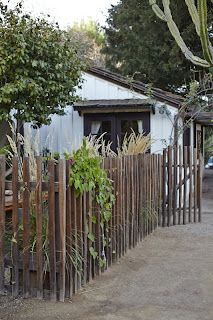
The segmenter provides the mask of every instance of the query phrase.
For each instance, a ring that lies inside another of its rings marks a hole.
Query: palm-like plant
[[[188,59],[193,63],[200,66],[208,68],[213,67],[213,48],[209,38],[208,32],[207,21],[207,4],[206,0],[197,0],[197,6],[194,0],[185,0],[187,6],[191,17],[196,29],[196,31],[201,40],[203,52],[204,59],[194,55],[189,49],[183,40],[181,36],[178,28],[173,19],[172,14],[170,8],[170,0],[162,0],[163,10],[157,5],[156,0],[149,0],[150,5],[151,5],[153,10],[158,17],[162,20],[166,22],[171,33],[187,59]],[[210,1],[213,3],[213,0]]]

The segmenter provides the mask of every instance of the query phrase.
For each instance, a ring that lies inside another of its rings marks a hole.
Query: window
[[[112,141],[112,149],[116,151],[117,143],[117,136],[119,137],[119,141],[123,141],[125,134],[130,135],[132,131],[131,128],[133,129],[136,134],[141,133],[144,131],[147,135],[150,131],[150,112],[131,113],[127,113],[123,112],[121,113],[111,113],[105,114],[107,113],[97,114],[85,114],[84,119],[84,133],[86,136],[90,134],[99,136],[104,133],[106,133],[103,138],[107,141]]]

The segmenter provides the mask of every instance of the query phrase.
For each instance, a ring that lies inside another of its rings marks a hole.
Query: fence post
[[[37,166],[37,178],[36,199],[36,254],[37,274],[37,298],[41,300],[43,297],[43,249],[42,228],[42,160],[41,156],[40,156],[36,158]]]
[[[14,297],[18,296],[19,290],[19,274],[18,259],[19,255],[18,244],[18,231],[19,227],[18,210],[18,157],[13,157],[12,166],[12,184],[13,200],[12,221],[12,232],[14,241],[12,243],[12,259],[13,263],[12,272],[12,296]]]
[[[200,151],[199,156],[199,174],[198,172],[199,183],[198,200],[199,205],[198,220],[200,223],[202,220],[202,154]]]
[[[186,209],[187,193],[187,153],[188,151],[187,146],[184,146],[184,195],[183,212],[183,223],[185,226],[186,222]]]
[[[197,148],[194,148],[194,153],[193,157],[194,161],[194,221],[196,224],[197,220]]]
[[[167,168],[166,161],[166,152],[167,152],[165,148],[163,151],[163,197],[162,214],[162,226],[165,227],[166,227],[166,182],[167,184],[166,179],[166,172]]]
[[[182,205],[182,148],[183,147],[179,146],[179,202],[178,219],[178,223],[180,226],[181,221]]]
[[[23,162],[23,292],[24,298],[28,298],[30,293],[30,280],[29,259],[29,255],[30,251],[29,251],[30,229],[29,224],[30,216],[30,192],[29,188],[30,176],[29,159],[28,157],[24,157]]]
[[[173,160],[174,166],[174,173],[173,190],[173,225],[176,225],[177,221],[176,217],[177,213],[177,188],[176,190],[177,186],[177,148],[178,147],[174,146],[174,162]]]
[[[158,187],[157,185],[158,191],[158,226],[162,226],[162,209],[161,205],[162,195],[162,157],[159,153],[158,155],[158,178],[159,176],[158,183]]]
[[[167,214],[168,214],[167,222],[167,226],[169,227],[171,226],[171,222],[172,206],[172,148],[170,145],[168,148],[168,210]]]
[[[60,158],[59,163],[59,209],[60,231],[60,266],[59,281],[60,285],[59,296],[59,300],[64,303],[65,295],[65,273],[66,251],[66,171],[65,160]]]
[[[54,161],[49,159],[48,164],[48,201],[49,223],[49,239],[50,261],[50,300],[54,302],[56,301],[56,257],[55,236],[55,185],[54,187],[55,179],[55,174]]]
[[[188,219],[190,223],[191,221],[192,205],[192,148],[191,146],[187,147],[189,148],[189,212]]]
[[[0,294],[3,294],[4,292],[4,260],[5,248],[4,250],[5,244],[5,158],[4,156],[0,156]]]

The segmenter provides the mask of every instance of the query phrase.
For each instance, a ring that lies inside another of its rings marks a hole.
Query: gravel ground
[[[191,224],[166,228],[160,228],[122,258],[117,263],[101,276],[97,278],[82,291],[74,297],[72,302],[58,303],[51,303],[47,301],[39,301],[32,299],[24,300],[20,298],[16,299],[5,296],[0,296],[0,319],[10,319],[14,320],[25,319],[56,319],[91,320],[102,319],[111,320],[132,319],[155,320],[202,320],[206,319],[213,320],[213,211],[213,171],[205,171],[203,187],[203,223]]]

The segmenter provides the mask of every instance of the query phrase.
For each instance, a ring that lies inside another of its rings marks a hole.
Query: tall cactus
[[[171,33],[180,48],[188,60],[189,59],[192,63],[204,67],[209,68],[213,66],[213,49],[208,35],[207,20],[207,7],[206,0],[197,0],[197,7],[194,0],[185,0],[187,6],[191,17],[196,29],[196,31],[201,40],[202,47],[204,59],[202,59],[194,55],[189,49],[183,40],[181,36],[177,26],[174,21],[170,9],[170,0],[162,0],[163,6],[163,10],[156,4],[156,0],[149,0],[150,5],[151,5],[153,10],[158,17],[162,20],[166,22]],[[210,1],[213,3],[213,0]]]

